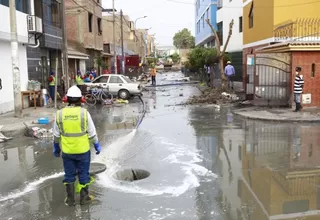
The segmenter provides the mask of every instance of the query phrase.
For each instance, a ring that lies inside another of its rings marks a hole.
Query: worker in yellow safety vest
[[[85,77],[83,76],[82,75],[80,70],[78,70],[77,73],[76,80],[76,84],[81,91],[82,92],[84,92],[84,87],[83,89],[84,85],[84,81]]]
[[[55,157],[60,157],[60,155],[62,150],[62,156],[65,175],[63,181],[66,187],[67,196],[64,203],[69,206],[75,206],[75,191],[80,194],[80,204],[82,205],[91,201],[93,197],[89,195],[89,185],[95,180],[89,175],[90,163],[91,159],[90,146],[91,142],[94,146],[97,154],[100,154],[101,149],[96,132],[95,126],[93,122],[90,114],[86,109],[81,107],[81,101],[82,95],[80,90],[76,85],[69,88],[67,94],[67,98],[69,105],[61,110],[57,111],[53,130],[54,140],[53,153]],[[79,183],[75,188],[74,183],[78,174]]]

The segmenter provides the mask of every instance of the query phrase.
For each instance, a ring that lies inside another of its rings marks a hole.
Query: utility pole
[[[122,57],[121,62],[122,72],[120,73],[125,74],[125,64],[124,66],[125,62],[124,47],[124,43],[123,28],[123,13],[121,9],[120,11],[120,15],[121,23],[120,21],[121,26],[120,24],[121,28],[120,26],[121,30],[121,49]]]
[[[62,51],[62,69],[64,74],[65,80],[64,79],[65,92],[67,91],[70,86],[69,76],[68,69],[68,53],[67,38],[66,31],[65,6],[65,2],[66,1],[62,0],[60,4],[61,11],[60,16],[61,14],[61,25],[63,42]]]
[[[20,72],[19,65],[18,44],[17,30],[16,15],[16,5],[15,0],[10,0],[10,5],[9,3],[10,11],[10,19],[11,39],[12,60],[13,81],[14,102],[14,105],[15,117],[21,117],[22,113],[21,93]]]
[[[117,74],[117,62],[116,47],[116,27],[115,12],[115,0],[112,0],[113,17],[113,43],[114,59],[114,73]]]

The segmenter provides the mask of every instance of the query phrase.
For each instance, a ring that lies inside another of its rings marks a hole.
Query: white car
[[[123,75],[117,74],[107,74],[96,77],[92,82],[86,82],[85,85],[89,87],[92,87],[99,86],[105,89],[108,89],[111,94],[117,96],[122,99],[126,100],[130,98],[130,96],[139,95],[143,94],[142,93],[142,86],[138,83],[134,82],[128,77]]]

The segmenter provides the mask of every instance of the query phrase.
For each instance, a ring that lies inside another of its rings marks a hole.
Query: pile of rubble
[[[223,90],[219,88],[208,88],[203,91],[202,92],[201,90],[202,94],[198,96],[193,96],[188,100],[186,104],[211,104],[224,104],[239,101],[239,97],[235,94],[231,93],[228,93]]]

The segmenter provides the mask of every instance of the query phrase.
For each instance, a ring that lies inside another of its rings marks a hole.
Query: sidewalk
[[[53,108],[40,107],[36,109],[32,108],[23,109],[22,118],[18,118],[14,117],[14,112],[12,112],[0,115],[0,125],[4,125],[1,131],[5,136],[9,137],[13,137],[23,135],[25,131],[26,126],[22,123],[26,123],[27,126],[35,127],[51,127],[55,114],[57,110]],[[47,125],[33,124],[33,122],[37,122],[37,119],[41,117],[48,117],[51,123]]]
[[[247,108],[237,109],[233,111],[236,114],[244,117],[249,119],[266,120],[274,121],[293,122],[320,122],[320,109],[318,108],[305,108],[300,112],[293,112],[293,109],[285,108],[269,108],[253,107],[249,107]]]

